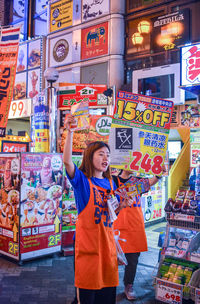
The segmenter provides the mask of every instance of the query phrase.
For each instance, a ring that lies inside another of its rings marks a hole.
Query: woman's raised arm
[[[72,161],[72,149],[73,133],[71,129],[70,130],[70,125],[76,122],[75,118],[70,114],[69,114],[66,119],[65,123],[65,127],[67,131],[67,135],[65,141],[63,155],[63,159],[66,170],[71,179],[72,178],[74,177],[75,169],[74,165]]]

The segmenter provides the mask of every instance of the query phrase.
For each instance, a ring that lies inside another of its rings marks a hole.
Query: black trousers
[[[124,279],[124,284],[125,286],[129,284],[133,284],[135,278],[136,272],[138,261],[139,255],[140,257],[140,252],[136,252],[138,253],[125,253],[126,258],[128,263],[129,264],[125,266]]]
[[[116,302],[116,287],[107,287],[99,290],[92,290],[77,288],[78,296],[80,300],[80,304],[115,304]]]

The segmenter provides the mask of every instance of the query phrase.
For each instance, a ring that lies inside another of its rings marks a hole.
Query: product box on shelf
[[[158,272],[156,279],[156,281],[160,279],[165,281],[171,285],[170,283],[175,284],[181,285],[181,286],[183,293],[183,298],[188,299],[190,298],[190,291],[189,284],[191,280],[193,274],[199,267],[198,263],[191,262],[178,259],[175,258],[165,257],[163,261],[160,264]]]

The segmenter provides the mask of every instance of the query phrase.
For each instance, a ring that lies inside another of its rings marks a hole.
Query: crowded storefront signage
[[[194,45],[186,46],[181,48],[181,86],[186,86],[199,85],[200,83],[200,43]]]
[[[71,0],[65,1],[67,0],[60,0],[50,5],[50,32],[51,32],[68,27],[72,25],[73,7],[73,1]]]
[[[172,49],[176,48],[178,46],[188,42],[189,40],[189,9],[183,9],[185,10],[178,11],[164,16],[160,16],[152,19],[151,43],[151,49],[155,52]]]
[[[108,22],[105,22],[88,28],[82,29],[81,34],[81,60],[97,57],[108,54]]]
[[[7,124],[10,105],[12,99],[13,93],[13,89],[15,81],[16,69],[18,52],[19,42],[20,27],[16,28],[9,28],[1,30],[0,45],[0,69],[1,73],[0,78],[0,137],[4,137],[6,129]]]
[[[117,97],[115,106],[113,119],[110,132],[109,141],[111,149],[111,166],[117,168],[132,170],[142,173],[157,175],[161,174],[162,170],[161,168],[164,163],[172,114],[173,110],[173,102],[148,96],[119,91]]]
[[[103,93],[107,88],[107,86],[105,85],[80,84],[71,84],[59,83],[58,100],[58,107],[61,108],[68,108],[74,104],[79,103],[86,100],[89,101],[89,106],[98,106],[107,105],[107,98]]]

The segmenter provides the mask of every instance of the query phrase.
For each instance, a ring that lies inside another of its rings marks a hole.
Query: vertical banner
[[[39,94],[35,97],[35,101],[33,114],[34,120],[33,127],[32,125],[33,131],[32,129],[33,136],[35,143],[34,152],[44,152],[48,153],[49,151],[49,108],[45,103],[45,96],[44,92],[40,94]]]
[[[10,105],[13,95],[13,91],[15,80],[17,62],[19,42],[20,27],[15,28],[13,27],[11,28],[3,29],[1,30],[0,45],[0,137],[4,137],[5,135],[8,118],[9,111]]]
[[[20,186],[20,158],[18,154],[11,153],[13,154],[6,153],[0,155],[0,214],[0,253],[4,254],[14,259],[19,260],[19,208],[20,192],[19,194]]]
[[[61,154],[39,153],[24,153],[21,157],[21,195],[20,228],[20,250],[22,261],[29,258],[60,251],[61,247],[61,232],[62,210],[62,187],[63,165],[62,156]]]
[[[160,175],[162,171],[162,166],[164,163],[167,146],[170,124],[173,111],[173,102],[153,97],[119,91],[118,93],[114,111],[114,118],[112,122],[109,139],[109,143],[111,148],[111,166],[115,168],[132,170],[139,173],[158,175]]]

